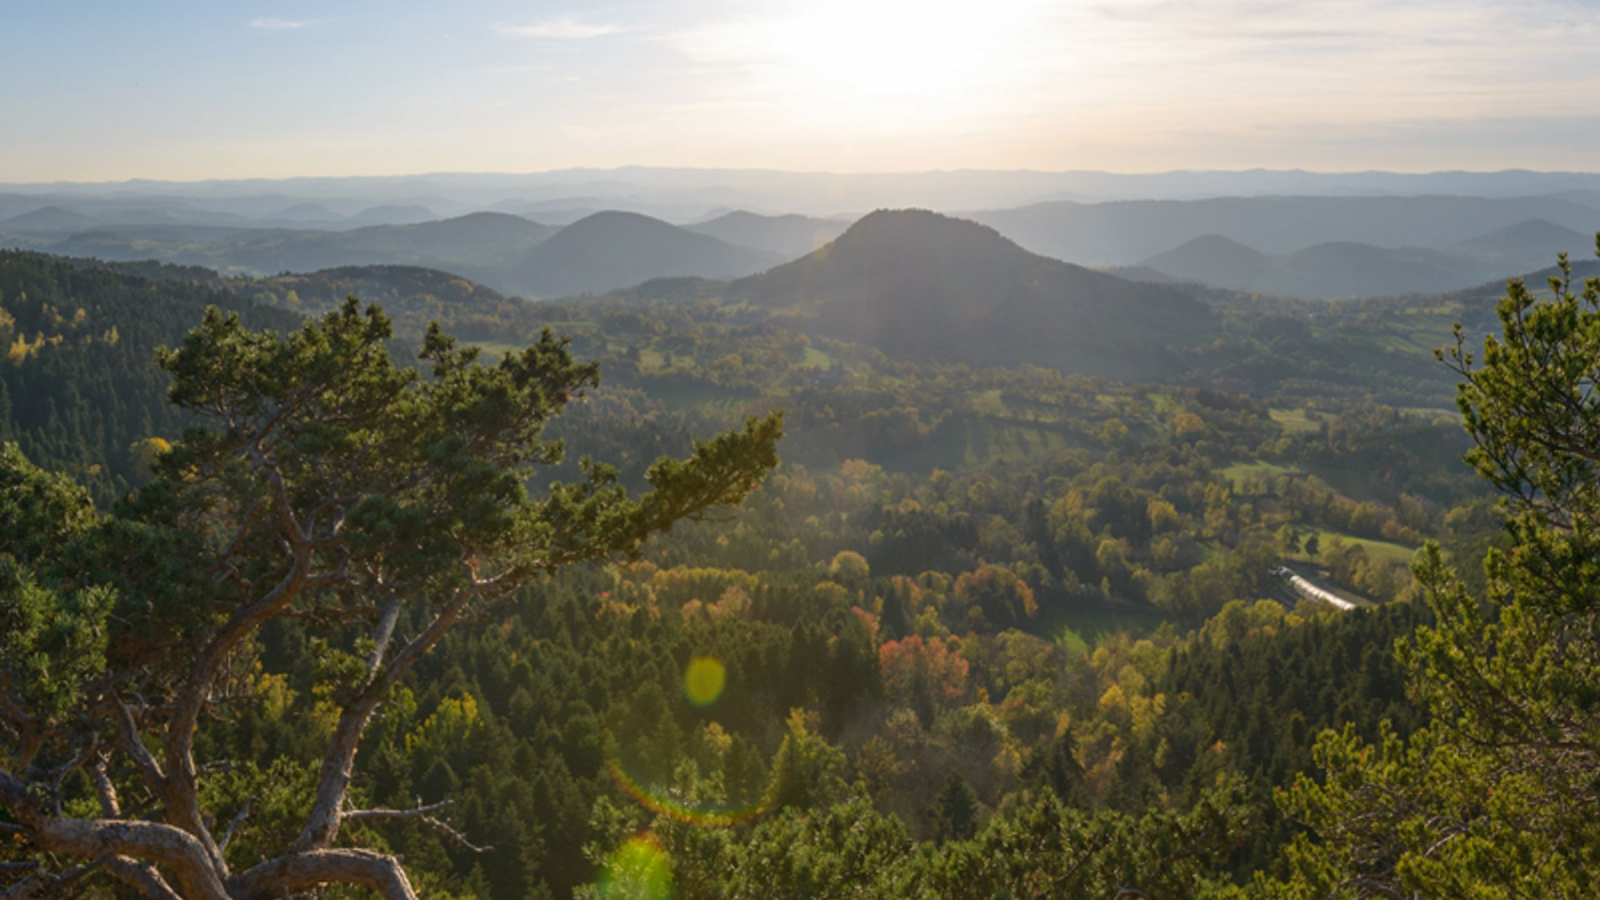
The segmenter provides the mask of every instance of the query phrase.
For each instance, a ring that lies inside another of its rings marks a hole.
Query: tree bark
[[[178,876],[183,896],[189,900],[231,900],[210,854],[200,840],[183,829],[164,823],[115,819],[85,819],[65,818],[44,812],[22,783],[6,772],[0,770],[0,803],[11,811],[31,843],[43,851],[86,859],[121,856],[152,861],[167,867]]]
[[[279,897],[330,883],[356,884],[373,890],[386,900],[416,900],[416,895],[399,861],[391,856],[361,849],[330,849],[288,854],[260,864],[240,874],[234,882],[234,900],[275,900]]]

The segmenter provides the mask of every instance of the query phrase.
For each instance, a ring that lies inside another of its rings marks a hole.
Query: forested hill
[[[1004,359],[1048,365],[1064,370],[1146,380],[1173,373],[1173,348],[1193,346],[1216,328],[1208,307],[1179,289],[1133,282],[1028,252],[985,226],[917,209],[870,213],[829,245],[801,259],[730,285],[728,298],[770,308],[792,307],[815,333],[867,343],[901,356],[986,363]]]
[[[342,267],[303,274],[283,274],[265,279],[227,279],[229,289],[265,305],[280,307],[299,316],[317,314],[339,307],[350,294],[381,304],[394,321],[397,335],[414,338],[423,334],[432,321],[448,322],[454,335],[471,341],[494,342],[506,339],[508,328],[524,323],[529,304],[450,273],[415,266],[375,265]]]
[[[568,226],[532,248],[501,272],[485,273],[488,279],[513,291],[537,297],[554,297],[624,288],[654,277],[691,276],[726,278],[752,274],[782,260],[780,256],[731,244],[641,214],[608,211],[596,213]]]
[[[32,253],[0,251],[0,338],[8,354],[0,364],[0,440],[17,441],[28,456],[45,467],[67,471],[88,484],[101,501],[122,493],[136,478],[145,455],[136,444],[155,435],[175,435],[182,427],[181,417],[166,400],[168,378],[151,363],[157,346],[174,345],[199,321],[208,305],[236,311],[254,328],[288,328],[299,322],[296,316],[258,306],[227,291],[179,279],[157,281],[119,273],[108,267]]]

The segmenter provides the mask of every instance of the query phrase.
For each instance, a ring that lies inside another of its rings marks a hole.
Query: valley
[[[0,250],[0,337],[12,350],[0,370],[0,438],[15,445],[11,484],[34,478],[20,459],[70,475],[108,518],[141,515],[151,471],[196,421],[168,406],[155,356],[215,306],[272,335],[314,334],[381,305],[387,357],[478,360],[499,372],[550,340],[599,365],[599,381],[549,426],[549,436],[613,466],[602,478],[638,495],[657,482],[656,459],[696,453],[697,439],[782,411],[779,463],[733,519],[686,523],[652,538],[634,559],[571,566],[516,595],[501,627],[452,636],[418,667],[363,753],[362,796],[399,808],[414,794],[455,799],[450,833],[413,825],[384,830],[423,886],[468,885],[471,896],[580,895],[641,827],[665,836],[679,864],[713,867],[730,884],[837,829],[870,834],[885,877],[914,877],[940,895],[954,889],[937,858],[911,858],[1032,827],[1016,805],[1072,827],[1178,835],[1217,809],[1250,818],[1192,849],[1218,889],[1275,867],[1293,825],[1271,790],[1311,766],[1312,734],[1348,722],[1376,740],[1380,720],[1408,735],[1428,720],[1406,702],[1404,673],[1383,648],[1430,618],[1412,562],[1426,543],[1463,564],[1502,542],[1491,493],[1460,460],[1473,446],[1453,408],[1456,378],[1433,357],[1459,321],[1470,337],[1495,331],[1496,284],[1424,293],[1428,273],[1392,296],[1305,300],[1225,283],[1281,264],[1225,239],[1195,239],[1183,252],[1217,269],[1205,279],[1154,281],[1123,269],[1094,270],[1036,254],[980,223],[922,210],[881,210],[852,221],[732,214],[687,228],[625,212],[594,212],[558,230],[507,214],[313,231],[81,234],[51,247],[104,252],[102,259]],[[254,748],[238,779],[254,795],[310,777],[316,729],[283,704],[206,727],[214,745]],[[263,631],[258,690],[297,696],[321,651],[299,623]],[[595,476],[583,463],[552,458],[524,481],[534,497]],[[682,701],[689,658],[714,661],[722,680],[712,701]],[[1129,846],[1093,864],[1118,867],[1145,857]],[[80,228],[76,218],[39,214],[28,226]],[[819,885],[857,884],[850,875],[818,873]],[[243,834],[267,841],[271,818]],[[1564,231],[1512,229],[1564,241]]]

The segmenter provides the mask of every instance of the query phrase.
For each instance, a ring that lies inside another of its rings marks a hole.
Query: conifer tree
[[[618,484],[616,470],[585,460],[577,483],[538,483],[539,470],[562,460],[563,446],[542,436],[546,425],[598,381],[598,366],[575,362],[565,341],[550,333],[489,367],[434,327],[422,343],[426,377],[393,363],[389,318],[352,298],[340,309],[285,336],[255,331],[212,308],[176,349],[161,354],[173,404],[202,422],[160,456],[157,478],[109,516],[95,511],[83,489],[31,466],[11,447],[0,458],[0,802],[7,838],[30,874],[11,888],[20,897],[105,872],[148,897],[230,900],[298,895],[328,884],[359,884],[390,900],[416,896],[403,866],[389,853],[351,845],[347,826],[402,820],[440,824],[433,801],[408,809],[354,809],[350,789],[363,736],[402,678],[458,623],[493,617],[527,585],[579,562],[635,555],[650,535],[741,501],[774,466],[781,421],[775,414],[703,443],[688,460],[661,460],[647,474],[652,491],[635,500]],[[332,726],[308,792],[285,804],[299,819],[280,844],[248,859],[229,843],[252,807],[235,796],[218,809],[205,734],[212,717],[239,709],[259,685],[252,663],[264,628],[291,619],[308,631],[317,657],[317,690]],[[447,787],[458,774],[443,763],[425,780]]]
[[[1475,596],[1450,569],[1436,546],[1428,546],[1414,568],[1437,621],[1399,646],[1415,695],[1429,711],[1432,724],[1404,740],[1388,729],[1372,745],[1360,740],[1352,729],[1323,735],[1315,751],[1324,779],[1303,776],[1281,797],[1289,811],[1315,830],[1316,840],[1303,836],[1289,849],[1293,883],[1267,886],[1268,894],[1298,897],[1593,897],[1600,886],[1600,393],[1600,277],[1575,290],[1565,254],[1546,301],[1515,280],[1498,306],[1502,334],[1485,337],[1481,353],[1472,353],[1458,325],[1456,347],[1439,354],[1463,379],[1457,401],[1474,442],[1467,461],[1505,497],[1509,551],[1491,551],[1483,561],[1488,591]]]

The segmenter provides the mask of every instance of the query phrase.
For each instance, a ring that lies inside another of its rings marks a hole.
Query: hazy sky
[[[909,171],[949,168],[1160,170],[1181,168],[1600,169],[1600,0],[663,0],[651,3],[358,0],[276,3],[229,0],[0,0],[0,182],[536,170],[629,164],[843,171]]]

